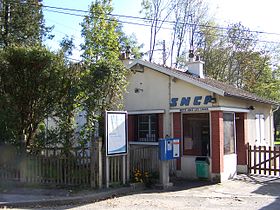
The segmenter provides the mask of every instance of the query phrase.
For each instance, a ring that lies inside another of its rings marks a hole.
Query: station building
[[[209,179],[217,181],[223,181],[234,177],[239,172],[246,172],[247,168],[247,156],[246,152],[247,144],[253,145],[272,146],[274,141],[273,112],[278,106],[276,102],[259,97],[256,95],[227,84],[220,82],[204,76],[203,71],[203,61],[192,61],[188,63],[188,70],[185,71],[171,68],[142,60],[129,60],[126,67],[132,72],[129,76],[129,83],[127,91],[125,95],[125,108],[128,112],[128,137],[130,145],[139,146],[156,146],[160,138],[170,137],[180,139],[180,146],[181,156],[176,163],[176,175],[180,177],[189,178],[196,178],[196,168],[195,161],[197,157],[206,157],[209,161]]]

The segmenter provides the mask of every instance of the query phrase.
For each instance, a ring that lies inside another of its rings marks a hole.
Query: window
[[[209,156],[210,154],[210,145],[209,118],[209,114],[207,113],[198,113],[196,114],[184,114],[183,117],[183,131],[184,139],[183,143],[184,151],[184,155],[196,155]]]
[[[158,122],[157,124],[158,118],[156,114],[146,114],[144,115],[138,115],[137,124],[138,141],[149,142],[156,142],[158,139]]]
[[[223,117],[224,133],[224,154],[231,154],[235,153],[235,130],[234,117],[234,113],[223,113]]]
[[[266,144],[265,143],[265,130],[264,125],[265,119],[264,114],[256,114],[255,118],[256,120],[256,144],[257,146],[262,145]]]

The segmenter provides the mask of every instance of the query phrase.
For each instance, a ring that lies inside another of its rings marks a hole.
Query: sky
[[[240,22],[244,25],[252,30],[261,31],[272,33],[278,33],[279,35],[266,35],[261,38],[264,40],[280,41],[280,26],[276,23],[280,18],[280,14],[279,10],[280,2],[279,0],[265,0],[267,1],[259,0],[207,0],[209,4],[209,13],[220,25],[225,26],[231,23],[235,23]],[[81,28],[80,24],[84,18],[77,16],[57,13],[58,9],[48,8],[43,9],[46,21],[46,25],[50,26],[54,25],[53,33],[55,37],[52,41],[48,41],[47,44],[50,48],[54,50],[58,48],[60,40],[67,35],[74,38],[76,47],[73,57],[75,59],[79,59],[80,52],[79,47],[80,43],[84,40],[80,37],[81,32]],[[113,0],[113,6],[114,10],[112,14],[132,16],[142,16],[139,12],[141,9],[141,0]],[[43,0],[44,7],[45,6],[68,8],[83,10],[88,10],[90,4],[92,0]],[[149,32],[149,27],[129,24],[123,24],[125,33],[130,34],[135,33],[136,36],[139,43],[144,43],[144,52],[148,50]],[[160,36],[161,39],[168,39],[168,35],[171,35],[169,31],[164,31]],[[131,22],[136,20],[130,19],[121,19],[122,21]],[[78,15],[83,15],[87,13],[77,12]],[[74,13],[70,11],[67,13]]]

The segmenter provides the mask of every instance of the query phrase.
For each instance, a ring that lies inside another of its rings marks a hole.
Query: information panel
[[[107,111],[106,114],[106,155],[108,156],[112,156],[123,155],[127,154],[128,143],[127,138],[127,112],[115,111]]]

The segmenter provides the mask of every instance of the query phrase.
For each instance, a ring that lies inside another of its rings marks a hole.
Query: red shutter
[[[128,115],[128,141],[134,141],[136,140],[135,135],[136,137],[135,132],[135,119],[136,119],[135,115]]]

